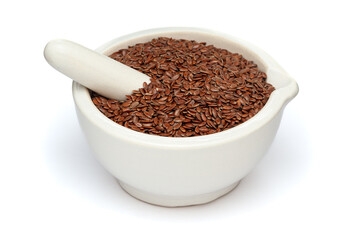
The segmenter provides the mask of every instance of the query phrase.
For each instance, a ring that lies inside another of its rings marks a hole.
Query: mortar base
[[[198,195],[188,196],[169,196],[152,194],[138,189],[124,183],[118,180],[117,180],[121,187],[129,194],[137,199],[155,205],[167,207],[179,207],[196,205],[208,203],[217,199],[233,190],[239,183],[240,181],[234,183],[222,189],[209,193],[202,194]]]

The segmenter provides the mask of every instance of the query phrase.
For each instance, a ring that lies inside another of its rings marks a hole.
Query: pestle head
[[[48,63],[57,70],[75,81],[100,94],[111,99],[124,100],[127,95],[131,94],[133,90],[137,90],[142,87],[144,82],[150,83],[150,77],[109,57],[87,48],[71,41],[60,39],[49,41],[44,50],[44,56]]]

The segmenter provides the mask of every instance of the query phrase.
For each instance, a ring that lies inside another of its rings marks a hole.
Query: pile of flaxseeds
[[[187,137],[211,134],[232,128],[248,120],[261,110],[267,101],[274,87],[266,81],[266,74],[258,69],[256,64],[243,58],[240,54],[230,52],[205,43],[187,40],[161,37],[148,42],[137,44],[113,53],[110,57],[139,71],[151,77],[151,83],[135,91],[127,97],[127,101],[119,101],[105,98],[93,92],[91,96],[94,104],[108,118],[121,125],[139,132],[162,136],[175,137]]]

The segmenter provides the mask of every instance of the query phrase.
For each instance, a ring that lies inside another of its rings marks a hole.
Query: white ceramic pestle
[[[144,82],[150,83],[150,77],[109,57],[78,44],[67,40],[59,39],[48,42],[44,50],[44,56],[48,63],[57,70],[75,81],[88,88],[104,96],[112,99],[123,100],[127,97],[124,96],[131,94],[133,90],[136,90],[142,87]]]

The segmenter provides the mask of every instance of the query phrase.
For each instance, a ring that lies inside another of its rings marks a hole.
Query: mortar
[[[133,44],[145,42],[157,37],[167,37],[188,39],[203,42],[241,54],[248,60],[253,60],[259,69],[267,74],[267,81],[272,84],[275,88],[266,104],[255,116],[243,123],[228,130],[203,136],[189,137],[165,137],[146,134],[129,129],[118,124],[109,119],[96,108],[91,99],[89,90],[75,81],[72,88],[74,101],[79,122],[89,144],[98,161],[116,178],[122,188],[131,195],[138,199],[152,204],[170,207],[203,204],[214,200],[229,192],[237,186],[241,179],[247,175],[265,154],[273,141],[279,126],[285,106],[298,94],[298,86],[294,79],[279,66],[268,54],[247,42],[222,33],[204,29],[192,28],[161,28],[147,30],[120,37],[109,42],[95,50],[101,53],[107,55]]]

